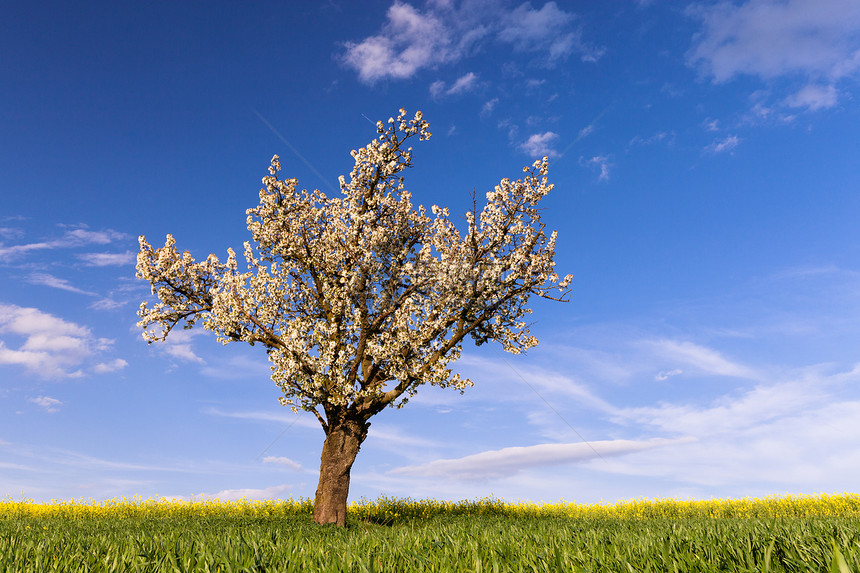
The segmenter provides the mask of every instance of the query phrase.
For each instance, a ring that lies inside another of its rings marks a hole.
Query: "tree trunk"
[[[320,524],[333,524],[344,527],[346,520],[346,512],[351,468],[362,444],[367,435],[370,424],[362,420],[347,419],[329,420],[329,425],[322,451],[319,482],[315,497],[313,522]]]

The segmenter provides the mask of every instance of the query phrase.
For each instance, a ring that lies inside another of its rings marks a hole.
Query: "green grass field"
[[[413,501],[384,498],[352,504],[347,528],[321,527],[312,524],[310,501],[203,503],[131,500],[57,502],[49,504],[10,501],[0,502],[0,572],[87,571],[322,571],[326,572],[401,571],[470,572],[474,571],[717,572],[860,571],[860,495],[834,495],[710,501],[642,500],[607,505],[551,504],[506,504],[492,499],[464,502]]]

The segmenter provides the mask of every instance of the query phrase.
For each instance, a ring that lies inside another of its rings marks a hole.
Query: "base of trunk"
[[[343,527],[346,522],[347,507],[350,479],[350,471],[362,443],[366,437],[370,424],[362,421],[345,420],[333,425],[331,419],[321,455],[320,476],[314,503],[314,522],[320,524],[332,524]]]

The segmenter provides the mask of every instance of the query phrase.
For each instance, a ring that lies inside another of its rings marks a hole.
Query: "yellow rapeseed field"
[[[107,500],[56,500],[46,503],[10,499],[0,500],[0,572],[35,573],[78,571],[107,572],[121,571],[172,572],[257,571],[341,573],[347,571],[542,572],[631,572],[694,571],[704,573],[735,573],[860,572],[860,495],[851,493],[706,500],[642,499],[601,504],[508,502],[491,497],[464,501],[416,500],[385,497],[353,502],[347,528],[317,527],[311,522],[312,500],[235,501],[122,498]]]
[[[351,515],[361,519],[425,518],[441,515],[500,515],[524,517],[619,518],[628,519],[677,518],[772,518],[795,517],[860,517],[860,495],[853,493],[836,494],[790,495],[753,498],[697,500],[657,499],[624,500],[605,504],[581,504],[573,502],[537,503],[531,502],[511,503],[492,498],[462,501],[418,500],[381,497],[374,500],[362,500],[349,504]],[[47,503],[38,503],[31,500],[15,500],[9,496],[0,502],[0,515],[9,518],[18,517],[25,518],[60,517],[69,519],[101,517],[172,517],[205,516],[256,517],[312,514],[313,502],[307,499],[225,501],[214,499],[191,501],[171,499],[116,498],[102,501],[88,500],[52,500]]]

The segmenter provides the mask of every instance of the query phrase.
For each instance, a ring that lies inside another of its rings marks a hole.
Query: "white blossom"
[[[280,158],[273,156],[256,208],[248,209],[246,223],[253,240],[243,246],[244,270],[240,271],[235,252],[229,249],[226,263],[211,255],[199,262],[176,249],[174,237],[169,234],[163,247],[155,249],[141,235],[136,276],[150,282],[158,302],[140,304],[139,323],[148,342],[165,339],[177,324],[189,329],[199,321],[222,342],[241,341],[266,347],[271,365],[272,379],[282,392],[281,404],[314,412],[326,428],[326,421],[316,407],[320,407],[328,418],[344,407],[368,418],[386,406],[401,406],[425,383],[462,390],[473,384],[448,368],[460,355],[464,339],[470,335],[478,345],[496,340],[506,351],[517,354],[539,343],[521,319],[532,311],[525,306],[531,295],[563,300],[572,277],[559,279],[554,269],[555,231],[546,236],[537,205],[554,187],[547,179],[548,161],[546,157],[525,168],[521,180],[502,179],[487,195],[484,209],[466,214],[468,228],[462,234],[450,220],[448,208],[415,206],[402,176],[412,164],[413,149],[405,144],[411,139],[427,140],[431,135],[420,111],[410,119],[402,108],[397,117],[377,124],[378,138],[351,153],[355,163],[349,176],[340,178],[340,196],[328,198],[321,191],[298,190],[296,179],[279,179]]]

